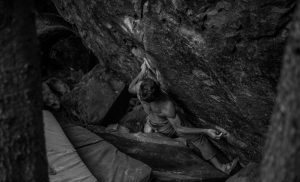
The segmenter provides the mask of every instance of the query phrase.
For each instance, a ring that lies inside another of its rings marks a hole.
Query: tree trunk
[[[300,103],[300,5],[300,1],[298,1],[298,7],[296,12],[293,26],[290,35],[290,39],[287,45],[283,65],[280,82],[278,88],[278,92],[277,103],[272,118],[268,141],[266,147],[266,152],[263,160],[261,174],[261,178],[263,182],[296,182],[300,181]]]
[[[45,152],[44,135],[43,130],[41,106],[41,91],[40,68],[39,61],[37,55],[37,42],[35,30],[35,25],[33,9],[33,2],[30,0],[5,0],[0,2],[0,82],[0,182],[43,182],[48,181],[47,168],[47,162]]]

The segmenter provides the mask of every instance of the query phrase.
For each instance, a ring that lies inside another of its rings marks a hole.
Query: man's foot
[[[221,163],[218,158],[214,157],[213,158],[209,160],[215,167],[216,168],[221,171],[229,175],[231,172],[236,166],[239,160],[240,159],[236,158],[231,162],[224,164]]]
[[[237,158],[235,158],[232,162],[225,164],[223,164],[220,170],[225,173],[229,175],[234,168],[235,168],[238,163],[239,159]]]

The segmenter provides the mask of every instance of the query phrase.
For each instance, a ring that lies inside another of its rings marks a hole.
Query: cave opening
[[[89,72],[98,62],[98,61],[94,54],[85,47],[82,43],[81,39],[73,34],[69,32],[55,32],[40,39],[41,46],[42,72],[42,78],[44,81],[52,77],[55,77],[59,79],[63,79],[65,81],[70,85],[72,85],[79,82],[80,78],[85,74]]]

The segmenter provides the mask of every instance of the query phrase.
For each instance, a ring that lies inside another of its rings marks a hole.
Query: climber
[[[149,65],[145,62],[141,67],[141,71],[136,78],[135,77],[129,86],[129,93],[136,94],[142,105],[144,110],[147,114],[147,121],[144,127],[144,132],[146,133],[157,132],[166,136],[173,138],[179,137],[185,139],[187,146],[192,148],[197,151],[200,152],[203,158],[211,163],[218,169],[225,173],[229,174],[235,167],[238,162],[237,158],[231,162],[226,164],[222,164],[216,156],[216,149],[210,142],[206,137],[207,136],[213,139],[218,140],[222,137],[223,133],[217,130],[213,129],[209,129],[195,128],[184,126],[180,118],[176,112],[176,108],[168,95],[160,88],[160,84],[154,80],[150,78],[145,78],[145,74],[147,73]]]

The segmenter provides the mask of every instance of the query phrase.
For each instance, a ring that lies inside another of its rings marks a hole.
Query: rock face
[[[189,0],[174,0],[170,1],[162,0],[91,0],[87,2],[82,0],[53,0],[58,11],[65,20],[76,26],[79,34],[87,47],[91,49],[99,60],[101,65],[111,70],[116,74],[121,76],[127,84],[138,72],[146,51],[157,64],[159,70],[168,83],[168,92],[185,110],[193,124],[198,127],[219,125],[229,131],[237,138],[247,144],[247,148],[241,149],[235,146],[229,146],[225,141],[215,142],[222,150],[230,156],[239,155],[243,162],[261,160],[261,152],[275,96],[275,88],[279,76],[283,46],[285,42],[294,4],[294,0],[254,0],[250,1],[242,0],[211,0],[207,1]]]
[[[97,64],[96,60],[92,59],[90,54],[82,44],[81,40],[77,37],[73,36],[70,36],[66,38],[61,40],[54,44],[50,51],[49,56],[52,60],[55,60],[57,67],[59,66],[64,68],[68,68],[76,70],[82,70],[85,74],[89,71]]]
[[[61,79],[65,82],[72,88],[74,84],[78,83],[84,73],[86,73],[92,69],[98,62],[94,55],[82,44],[81,38],[76,35],[76,31],[72,29],[72,26],[66,22],[58,15],[54,14],[44,13],[37,16],[36,24],[36,28],[38,37],[40,44],[40,52],[42,60],[42,79],[46,80],[52,77]]]
[[[136,134],[126,133],[105,132],[98,128],[92,127],[91,130],[115,146],[121,151],[136,159],[140,160],[152,168],[154,181],[165,182],[169,181],[192,182],[224,181],[228,176],[215,168],[207,162],[202,159],[191,150],[189,149],[182,143],[160,135],[156,133],[144,134],[146,133],[134,133]]]
[[[126,127],[132,133],[143,132],[144,130],[144,126],[146,122],[147,115],[143,109],[141,105],[134,107],[132,111],[128,112],[119,122],[120,125]]]
[[[228,182],[258,182],[259,180],[259,172],[260,166],[256,163],[250,163],[249,165],[244,168],[236,174],[225,181]]]
[[[43,101],[44,107],[48,108],[59,109],[60,107],[60,102],[58,97],[53,92],[50,88],[47,83],[43,83],[42,86]]]
[[[79,84],[76,85],[71,92],[63,96],[62,100],[62,104],[67,111],[69,113],[82,123],[91,124],[100,124],[102,120],[105,116],[116,99],[124,88],[124,83],[114,76],[98,65],[93,68],[90,72],[83,77]]]

